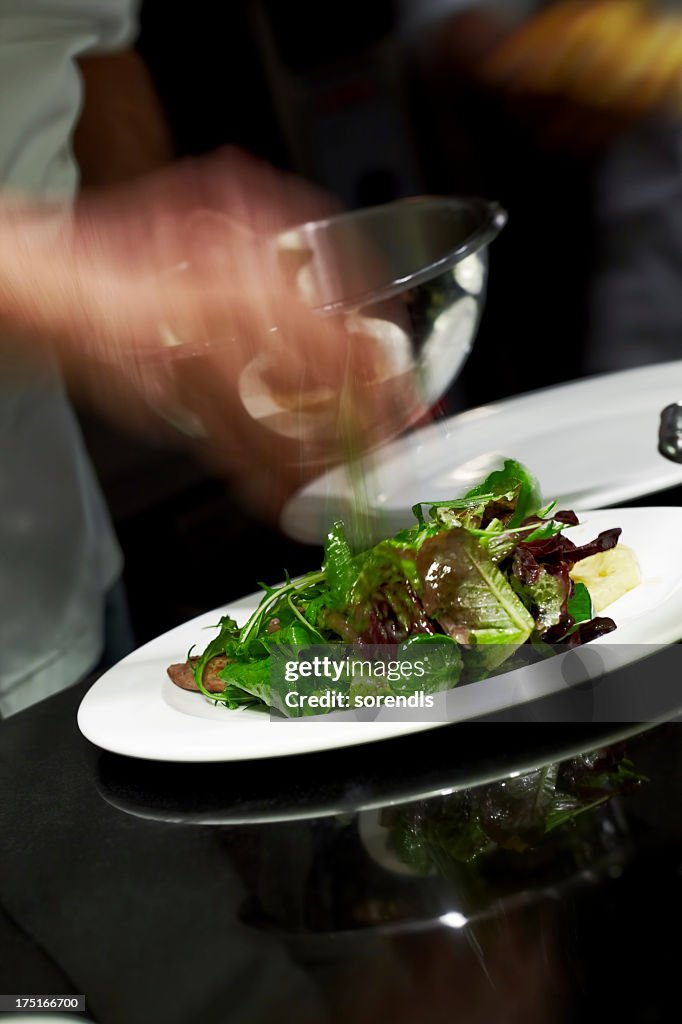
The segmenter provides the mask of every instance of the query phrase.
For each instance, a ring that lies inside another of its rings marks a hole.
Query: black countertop
[[[76,711],[90,680],[0,724],[0,993],[86,994],[87,1018],[104,1024],[367,1021],[570,1022],[596,1018],[668,1022],[677,997],[682,899],[682,748],[678,723],[644,726],[492,720],[453,726],[350,750],[231,765],[181,765],[138,761],[98,751],[77,730]],[[628,763],[640,781],[627,780],[596,806],[582,796],[583,813],[545,835],[532,818],[553,768],[535,772],[530,800],[518,805],[519,770],[563,761],[560,778],[572,778],[576,752],[610,749],[609,761],[591,760],[593,772]],[[477,814],[485,822],[485,850],[462,847],[462,835],[480,840]],[[643,662],[641,680],[652,674]]]

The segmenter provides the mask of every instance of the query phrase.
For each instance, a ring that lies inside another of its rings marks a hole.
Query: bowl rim
[[[472,207],[478,211],[480,223],[464,240],[460,245],[412,273],[394,278],[381,288],[313,307],[315,312],[326,314],[350,313],[390,298],[410,287],[415,287],[438,276],[443,271],[482,249],[495,239],[507,222],[507,212],[498,201],[476,196],[419,195],[402,198],[386,203],[343,212],[324,218],[302,222],[281,232],[274,238],[275,242],[295,232],[320,228],[346,220],[361,222],[400,206],[417,206],[459,209]]]

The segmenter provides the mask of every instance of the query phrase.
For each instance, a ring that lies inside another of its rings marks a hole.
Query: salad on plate
[[[221,617],[217,634],[199,654],[190,651],[185,662],[168,667],[168,675],[180,688],[195,690],[231,711],[244,707],[269,709],[291,718],[318,713],[325,702],[299,706],[286,699],[294,683],[272,667],[305,651],[329,652],[347,668],[307,683],[318,696],[332,691],[406,696],[418,689],[432,693],[482,679],[590,641],[616,629],[615,621],[598,613],[641,582],[635,554],[618,542],[622,530],[616,526],[579,545],[570,539],[570,530],[579,523],[576,513],[543,503],[537,481],[523,465],[509,458],[479,485],[451,501],[422,502],[413,507],[415,524],[365,550],[352,550],[342,521],[334,523],[326,539],[322,568],[276,586],[261,585],[265,592],[255,611],[242,626],[229,616]],[[418,677],[386,672],[387,651],[392,659],[419,659],[428,669]],[[355,657],[369,658],[375,670],[358,678],[348,668]]]

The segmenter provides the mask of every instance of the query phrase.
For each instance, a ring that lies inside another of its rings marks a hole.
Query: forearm
[[[68,277],[63,272],[64,261],[60,258],[57,241],[62,232],[67,211],[49,213],[46,206],[16,197],[6,195],[0,198],[0,333],[25,338],[27,343],[36,347],[47,346],[47,335],[57,335],[57,321],[63,319],[63,311],[58,312],[60,294],[64,304],[68,301],[64,291]]]
[[[88,309],[87,285],[84,292],[70,239],[71,211],[67,205],[49,205],[27,197],[0,192],[0,330],[26,339],[27,344],[58,349],[61,356],[66,357],[71,346],[68,339],[83,331]],[[87,187],[130,182],[171,162],[174,150],[164,113],[147,68],[134,50],[114,54],[86,57],[79,62],[84,82],[84,105],[74,140],[75,153],[80,166],[82,183]]]
[[[67,206],[53,213],[44,205],[10,202],[6,197],[0,200],[0,339],[7,337],[23,352],[22,363],[35,359],[40,361],[46,352],[59,362],[72,397],[116,421],[126,431],[143,434],[155,442],[177,446],[184,440],[159,414],[144,388],[132,386],[127,370],[137,363],[132,343],[118,325],[121,337],[117,339],[116,310],[126,309],[126,300],[116,300],[116,271],[108,285],[106,270],[98,272],[92,261],[77,259],[72,237],[72,211]],[[150,395],[157,386],[152,373],[158,367],[152,358],[147,371]]]

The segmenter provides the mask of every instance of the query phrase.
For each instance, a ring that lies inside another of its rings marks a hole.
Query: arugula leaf
[[[203,683],[203,674],[208,661],[213,657],[224,653],[238,641],[240,631],[235,620],[228,616],[223,616],[220,620],[220,630],[217,636],[211,640],[196,662],[193,668],[194,679],[200,691],[206,696],[213,700],[220,696],[212,693],[206,689]],[[188,660],[191,654],[191,649],[188,653]]]
[[[347,603],[350,589],[357,575],[353,565],[353,557],[347,538],[343,522],[336,520],[329,531],[325,542],[323,567],[326,574],[326,581],[328,586],[330,607],[341,607]]]
[[[535,530],[523,538],[528,543],[538,540],[545,540],[553,537],[560,533],[566,528],[566,524],[551,519],[537,526]]]
[[[257,660],[229,663],[219,674],[220,678],[225,680],[228,684],[223,694],[211,695],[220,697],[223,704],[232,701],[237,704],[260,702],[266,705],[270,705],[270,664],[268,656]],[[237,694],[250,696],[254,700],[245,699]]]
[[[584,803],[576,796],[567,796],[556,800],[552,811],[548,814],[545,827],[546,834],[566,824],[573,821],[576,817],[583,813],[594,809],[609,800],[609,796],[604,795],[589,803]]]
[[[273,607],[279,604],[281,600],[291,594],[297,595],[326,580],[326,573],[322,570],[310,573],[299,580],[289,580],[282,586],[278,588],[267,587],[265,595],[254,612],[241,630],[239,639],[241,648],[246,649],[253,638],[257,638],[259,633],[263,626],[266,613],[273,612]]]

